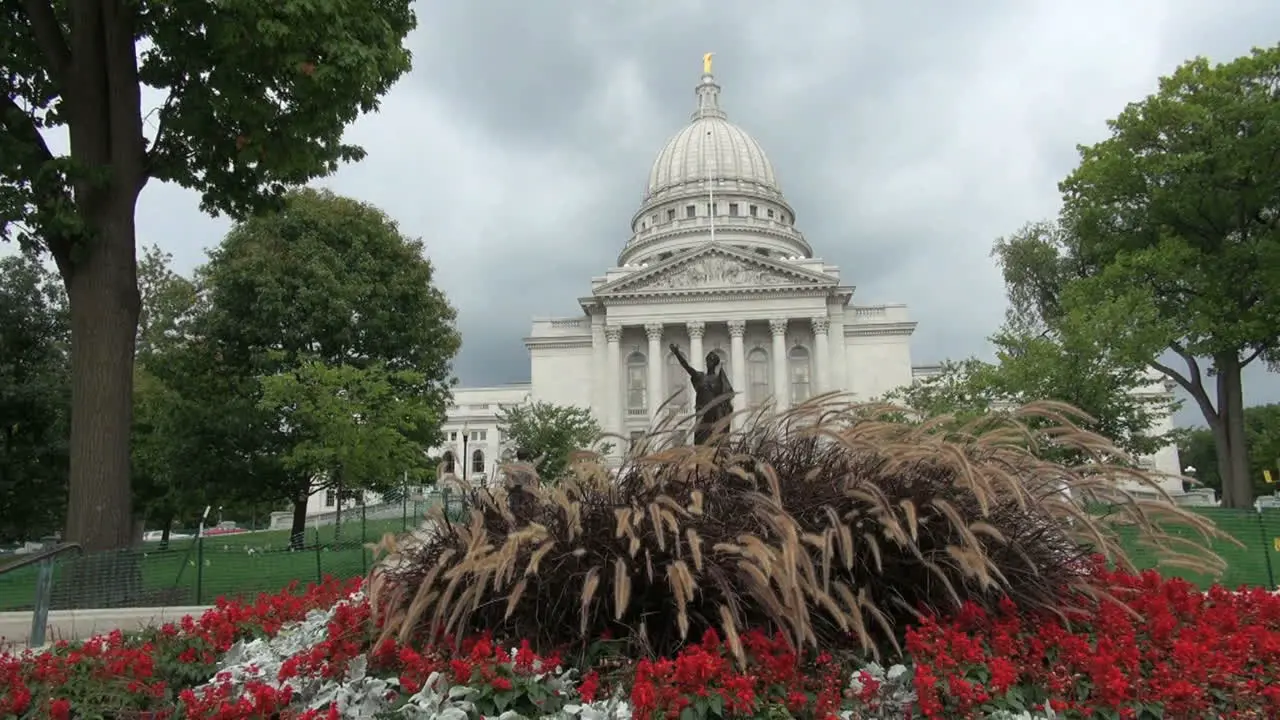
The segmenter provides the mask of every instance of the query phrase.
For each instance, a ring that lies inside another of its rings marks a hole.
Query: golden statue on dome
[[[703,58],[704,74],[708,75],[712,74],[712,59],[715,53],[709,52],[704,54]]]

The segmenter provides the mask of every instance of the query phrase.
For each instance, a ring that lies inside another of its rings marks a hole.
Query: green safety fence
[[[166,547],[155,541],[124,551],[58,558],[53,564],[54,578],[51,596],[51,610],[99,607],[203,606],[212,604],[218,597],[250,599],[263,592],[274,593],[295,582],[302,586],[330,577],[349,578],[367,573],[374,558],[374,547],[387,533],[399,534],[417,527],[431,502],[405,503],[404,512],[391,517],[371,518],[365,508],[358,507],[344,513],[341,523],[307,528],[301,547],[291,547],[289,530],[258,531],[172,539]],[[0,574],[0,611],[29,611],[34,608],[39,564]],[[449,516],[460,519],[465,510],[458,495],[443,495]]]
[[[52,608],[143,606],[196,606],[212,604],[218,597],[251,598],[262,592],[275,593],[295,581],[301,585],[322,580],[325,576],[352,577],[367,573],[373,560],[373,545],[387,533],[400,533],[416,527],[428,504],[408,504],[401,517],[372,519],[359,508],[351,510],[341,524],[308,528],[302,548],[290,549],[288,530],[205,536],[197,539],[175,539],[164,549],[156,543],[110,555],[105,565],[103,555],[60,558],[54,565]],[[1182,577],[1204,588],[1216,582],[1233,588],[1243,586],[1276,589],[1280,566],[1280,510],[1251,511],[1199,507],[1193,511],[1207,517],[1236,542],[1217,540],[1210,546],[1227,564],[1221,577],[1209,577],[1176,567],[1162,567],[1155,552],[1139,543],[1134,528],[1117,527],[1122,544],[1138,568],[1155,568],[1165,575]],[[36,592],[38,566],[34,565],[0,575],[0,611],[32,610]],[[465,511],[459,496],[443,497],[451,517],[460,518]],[[1189,528],[1168,528],[1190,539],[1196,536]]]

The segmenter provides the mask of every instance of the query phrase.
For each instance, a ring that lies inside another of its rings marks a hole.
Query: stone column
[[[593,415],[603,429],[608,413],[608,371],[604,316],[598,313],[591,316],[592,362],[591,409]]]
[[[702,321],[689,321],[686,326],[690,341],[689,348],[689,362],[696,368],[704,368],[705,364],[703,343],[703,339],[705,332],[705,323]]]
[[[816,388],[815,395],[827,392],[831,389],[830,376],[830,368],[831,360],[828,334],[829,326],[829,321],[827,317],[813,317],[811,321],[815,341],[814,356]]]
[[[665,358],[662,351],[662,343],[663,325],[659,322],[651,322],[644,325],[648,341],[647,366],[647,390],[648,412],[651,421],[656,420],[659,408],[665,400],[665,394],[662,379],[662,374]]]
[[[607,398],[604,428],[607,432],[621,435],[624,426],[622,416],[623,412],[620,343],[622,335],[622,326],[609,324],[605,326],[606,346],[607,344],[606,361],[607,366],[603,381],[605,385]],[[621,442],[615,441],[615,445],[622,446]]]
[[[734,388],[735,394],[733,401],[735,412],[732,422],[732,427],[736,429],[740,428],[745,416],[737,411],[745,408],[746,388],[746,366],[744,340],[746,322],[742,320],[730,320],[727,324],[730,337],[730,352],[731,376],[730,380]]]
[[[773,376],[774,394],[776,409],[780,412],[786,410],[790,405],[790,384],[788,380],[788,362],[785,335],[788,323],[787,318],[772,318],[769,322],[772,338]]]

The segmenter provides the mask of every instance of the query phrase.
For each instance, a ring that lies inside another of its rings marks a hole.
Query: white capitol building
[[[590,408],[607,433],[633,437],[646,432],[671,394],[689,387],[689,379],[666,347],[676,343],[698,368],[708,352],[718,354],[736,392],[735,410],[772,400],[782,410],[819,393],[838,390],[868,401],[936,371],[936,367],[912,367],[910,339],[916,327],[904,303],[854,303],[855,289],[834,265],[823,261],[800,230],[796,214],[784,195],[773,165],[758,142],[728,119],[708,60],[697,89],[692,120],[667,142],[652,164],[643,201],[631,219],[631,234],[613,266],[591,280],[574,315],[533,320],[526,344],[530,353],[530,383],[456,389],[445,427],[445,444],[434,452],[459,459],[455,469],[473,482],[492,477],[503,450],[497,419],[502,407],[534,400]],[[1175,475],[1179,470],[1176,448],[1170,447],[1145,460],[1147,465]],[[1171,481],[1168,491],[1181,492],[1180,482]]]

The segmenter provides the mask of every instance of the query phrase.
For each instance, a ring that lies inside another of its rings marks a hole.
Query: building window
[[[449,433],[449,441],[454,442],[456,442],[458,438],[458,433],[455,431]]]
[[[676,219],[676,209],[668,209],[667,214],[667,219],[670,223]]]
[[[656,226],[659,221],[659,216],[657,213],[653,213],[650,219],[651,223]]]
[[[729,203],[728,207],[729,215],[735,217],[739,215],[739,205],[736,203]]]
[[[471,464],[471,469],[472,473],[484,473],[485,469],[485,456],[483,450],[477,449],[472,453]]]
[[[782,213],[781,216],[781,222],[786,225],[788,221],[786,213]]]
[[[673,354],[668,354],[666,366],[667,402],[669,408],[678,412],[686,411],[690,383],[687,375]],[[695,358],[691,362],[699,361]]]
[[[767,217],[770,218],[774,218],[775,214],[774,210],[772,209],[767,209]]]
[[[328,489],[325,494],[324,506],[328,508],[329,507],[334,507],[336,504],[336,492],[332,489]]]
[[[647,365],[645,355],[637,351],[628,356],[627,363],[627,407],[630,414],[644,414],[647,410]]]
[[[715,205],[709,202],[706,207],[708,217],[712,217],[716,215],[715,209]]]
[[[686,207],[686,218],[696,218],[696,206],[690,205]]]
[[[455,456],[453,451],[446,451],[442,458],[442,463],[444,467],[444,472],[447,474],[453,474],[456,472],[455,467]]]
[[[758,406],[762,404],[769,398],[771,393],[770,384],[770,374],[768,356],[765,350],[761,348],[755,348],[747,356],[747,399],[750,406]]]
[[[811,384],[810,383],[811,373],[810,354],[807,349],[801,346],[795,346],[790,350],[788,358],[791,389],[791,401],[793,405],[802,403],[810,397]]]
[[[758,207],[755,205],[749,205],[749,215],[752,217],[758,217]]]
[[[475,431],[470,431],[470,442],[477,442],[486,441],[487,437],[487,430],[479,430]]]

